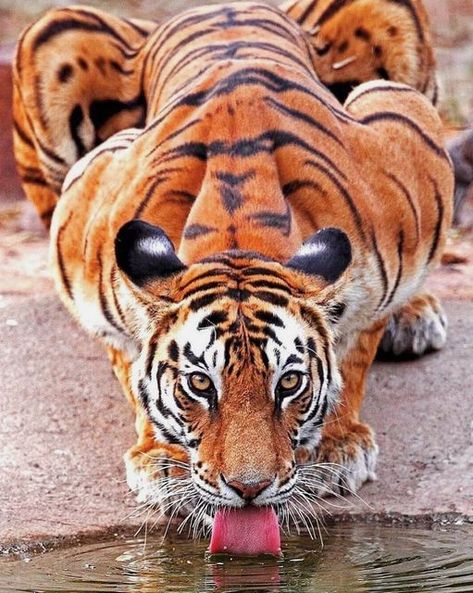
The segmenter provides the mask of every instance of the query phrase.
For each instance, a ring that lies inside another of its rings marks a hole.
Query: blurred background
[[[4,272],[0,277],[0,307],[2,293],[35,292],[52,289],[47,267],[47,239],[40,227],[32,209],[25,203],[15,170],[11,148],[11,75],[10,62],[16,39],[23,28],[50,8],[79,3],[56,0],[0,0],[0,265]],[[430,16],[441,88],[440,110],[446,125],[447,136],[453,136],[473,122],[473,0],[423,0]],[[442,292],[448,286],[448,290],[461,298],[473,298],[473,195],[468,206],[463,208],[463,216],[458,228],[451,232],[451,243],[455,248],[447,269],[441,271],[437,288]],[[85,4],[104,9],[121,16],[161,21],[183,9],[204,4],[215,3],[219,0],[132,0],[88,0]],[[277,5],[279,0],[267,0],[269,4]]]

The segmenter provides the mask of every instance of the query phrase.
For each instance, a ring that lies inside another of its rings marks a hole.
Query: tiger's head
[[[344,307],[327,298],[327,289],[333,289],[351,261],[351,247],[346,235],[337,229],[323,229],[310,238],[286,264],[270,260],[256,253],[230,251],[204,259],[187,267],[178,258],[171,242],[161,229],[141,221],[132,221],[121,227],[116,240],[116,259],[129,288],[147,309],[147,321],[137,330],[141,353],[133,364],[134,389],[155,429],[156,440],[180,446],[187,452],[192,483],[199,497],[212,505],[237,508],[249,504],[278,506],[290,497],[298,481],[298,455],[317,446],[324,417],[333,408],[341,382],[335,359],[332,319]]]

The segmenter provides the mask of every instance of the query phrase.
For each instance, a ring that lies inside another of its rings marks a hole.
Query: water
[[[323,548],[306,538],[295,538],[285,541],[282,559],[266,557],[254,558],[206,557],[207,541],[196,542],[169,536],[164,543],[160,537],[148,538],[145,547],[143,539],[120,540],[54,551],[21,560],[0,560],[0,589],[1,593],[26,592],[49,593],[55,592],[192,593],[226,593],[243,591],[257,593],[366,593],[370,592],[413,593],[417,592],[460,593],[473,592],[473,528],[457,528],[444,531],[431,531],[354,525],[331,527],[325,536]]]

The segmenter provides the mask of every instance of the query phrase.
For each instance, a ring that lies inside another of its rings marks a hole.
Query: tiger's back
[[[311,71],[311,52],[293,24],[274,9],[261,5],[244,4],[239,7],[203,8],[174,18],[150,37],[144,49],[144,93],[149,108],[145,130],[124,132],[98,148],[69,172],[53,230],[60,261],[70,262],[61,285],[89,286],[93,296],[100,277],[114,275],[113,240],[124,221],[139,217],[163,228],[177,247],[180,258],[187,264],[231,248],[258,252],[277,261],[286,261],[317,228],[336,226],[346,232],[353,245],[358,305],[352,305],[360,326],[388,312],[420,284],[438,252],[449,217],[450,166],[441,146],[441,131],[438,117],[427,101],[407,87],[377,82],[356,92],[343,110]],[[220,44],[223,35],[232,41]],[[285,49],[277,46],[283,37]]]

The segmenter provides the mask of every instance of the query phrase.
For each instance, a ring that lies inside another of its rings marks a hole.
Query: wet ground
[[[414,529],[389,529],[372,526],[340,526],[328,530],[323,539],[324,545],[305,538],[290,538],[284,545],[282,558],[261,557],[257,558],[206,557],[206,543],[169,538],[164,542],[159,538],[107,541],[46,554],[38,557],[24,556],[22,560],[0,564],[0,588],[3,593],[72,591],[77,592],[170,593],[209,592],[234,593],[239,591],[277,593],[407,593],[411,592],[444,593],[470,593],[473,589],[473,530],[457,529],[426,531]]]

